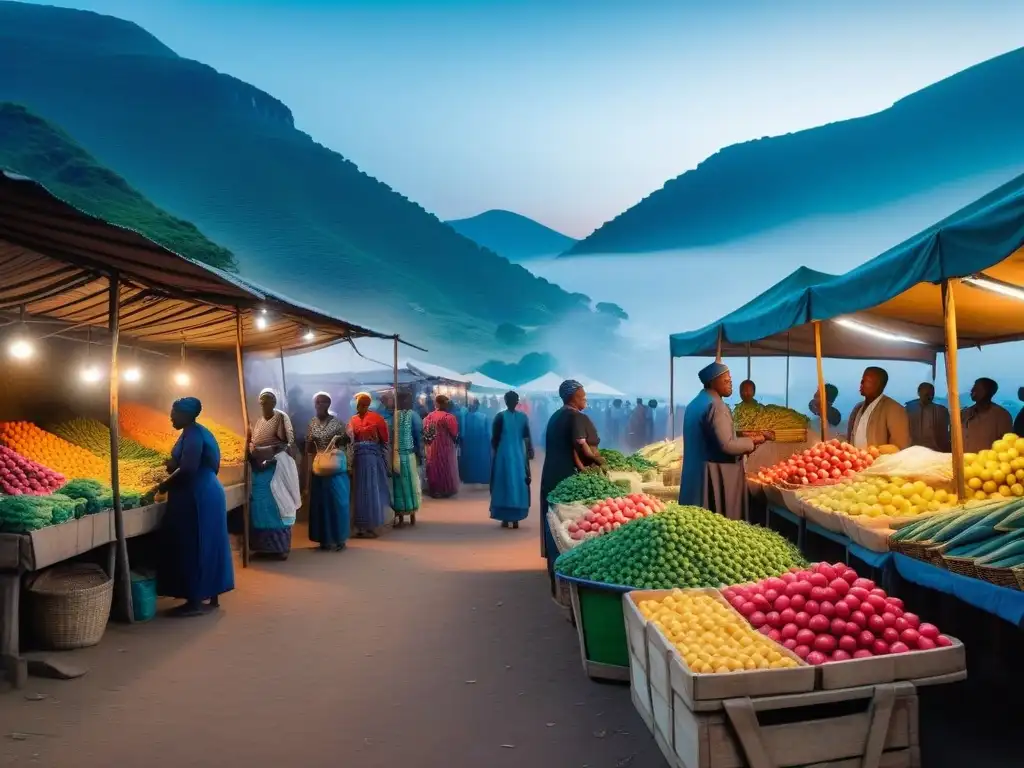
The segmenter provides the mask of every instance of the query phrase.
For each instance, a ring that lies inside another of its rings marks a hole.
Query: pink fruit
[[[776,611],[782,612],[790,608],[791,604],[791,598],[785,594],[781,594],[773,601],[773,606]]]
[[[921,635],[918,639],[917,644],[917,648],[920,650],[930,650],[936,648],[936,643],[934,639]]]
[[[858,643],[861,647],[870,649],[873,645],[876,639],[873,634],[868,630],[863,630],[857,637]]]
[[[837,637],[844,635],[846,630],[846,623],[843,619],[835,618],[831,621],[830,628],[831,634]]]
[[[812,586],[810,593],[811,600],[820,602],[826,599],[826,588],[819,586]]]
[[[850,653],[843,649],[837,649],[832,653],[831,657],[831,661],[845,661],[851,659]]]
[[[873,656],[870,650],[863,648],[856,650],[853,654],[853,658],[856,659],[869,658]]]
[[[863,629],[867,629],[867,617],[862,611],[858,610],[852,613],[850,619],[852,622],[856,624]]]
[[[877,609],[868,601],[864,601],[860,606],[859,611],[865,615],[869,617],[877,613]]]
[[[801,588],[798,581],[790,581],[786,586],[784,593],[787,596],[791,597],[791,598],[801,594]]]
[[[766,623],[775,628],[780,628],[784,623],[781,619],[780,614],[774,611],[770,611],[765,615]]]
[[[756,606],[748,600],[738,609],[741,614],[742,615],[749,618],[756,610]]]
[[[918,630],[921,636],[934,640],[940,634],[938,629],[935,625],[928,623],[922,623],[918,626]]]
[[[808,623],[808,628],[815,633],[819,633],[828,632],[830,628],[830,622],[828,618],[819,614],[812,615]]]
[[[877,613],[883,612],[888,608],[887,603],[884,598],[874,594],[870,594],[866,601],[869,604],[873,606]]]
[[[827,563],[820,563],[816,569],[817,573],[825,577],[827,581],[832,581],[836,576],[836,571],[834,567]]]
[[[806,654],[806,661],[812,665],[821,665],[827,661],[827,657],[821,652],[816,650]]]
[[[852,610],[858,610],[862,602],[860,598],[851,594],[847,594],[842,601]]]
[[[780,632],[782,639],[795,639],[800,630],[794,623],[787,623],[782,628]]]
[[[786,572],[779,577],[783,583],[788,585],[796,580],[796,575],[791,572]]]
[[[783,624],[787,624],[795,622],[796,612],[791,608],[786,608],[780,612],[780,619]]]
[[[887,593],[882,588],[876,587],[868,591],[870,595],[878,596],[885,600],[887,599]]]
[[[912,628],[916,629],[920,626],[920,621],[919,617],[915,614],[909,612],[905,612],[902,617],[908,624]]]
[[[768,624],[764,624],[758,627],[757,631],[763,635],[768,636],[773,630]]]
[[[818,602],[810,598],[805,604],[804,609],[807,612],[812,615],[818,614],[820,611],[820,606]]]
[[[886,627],[881,635],[882,639],[891,645],[893,643],[898,641],[900,636],[898,631],[892,627]]]
[[[883,640],[877,639],[872,644],[871,648],[873,655],[887,655],[890,651],[890,645]]]
[[[868,628],[876,634],[880,634],[885,628],[885,623],[881,615],[876,614],[868,617]]]
[[[794,621],[798,627],[802,627],[801,628],[809,626],[810,614],[804,611],[801,611],[795,614]]]
[[[807,601],[805,596],[800,593],[790,597],[790,607],[797,611],[803,610],[806,606]]]
[[[775,601],[780,595],[779,591],[773,588],[766,588],[764,591],[764,596],[769,603],[773,605]]]
[[[866,590],[870,593],[870,590],[874,589],[876,585],[872,580],[864,578],[859,578],[854,581],[852,587]]]
[[[904,608],[904,604],[902,600],[896,597],[891,596],[887,598],[888,603],[892,606],[900,608]]]
[[[895,627],[896,617],[890,610],[886,610],[881,616],[883,623],[885,627]]]
[[[834,605],[835,615],[840,618],[848,619],[852,613],[852,610],[849,604],[845,600],[841,600]]]
[[[773,589],[780,591],[784,589],[786,582],[783,578],[776,577],[772,577],[765,580],[764,585],[769,589]]]
[[[890,654],[904,653],[908,652],[910,649],[906,643],[900,642],[896,642],[890,646],[889,651]]]
[[[838,647],[838,640],[832,635],[821,634],[816,637],[813,644],[814,649],[827,654],[832,652]]]
[[[851,654],[858,650],[859,645],[856,638],[849,635],[844,635],[838,639],[838,644],[839,648]]]
[[[792,638],[787,638],[782,642],[782,646],[790,650],[794,650],[797,646],[797,641]]]
[[[762,627],[766,622],[766,617],[764,613],[758,610],[756,610],[748,616],[748,620],[753,627],[758,628]]]
[[[953,645],[952,641],[949,637],[940,634],[935,640],[936,645],[940,647],[949,647]]]
[[[812,630],[804,628],[806,629],[799,629],[795,637],[797,641],[798,645],[810,645],[813,643],[816,636]]]
[[[857,580],[858,576],[853,569],[847,569],[842,575],[843,580],[847,582],[850,586]]]
[[[777,643],[781,641],[781,632],[777,629],[772,629],[766,634],[770,639]]]
[[[826,600],[821,602],[819,606],[819,613],[824,616],[831,619],[837,615],[835,605],[831,602]]]
[[[851,588],[848,593],[848,594],[856,597],[862,601],[867,598],[869,594],[868,590],[855,584]],[[856,580],[859,581],[860,579]]]
[[[807,580],[810,583],[811,587],[824,587],[828,584],[829,580],[826,576],[819,572],[811,574]]]
[[[909,628],[900,633],[900,640],[908,646],[912,648],[917,646],[920,635],[917,629]]]
[[[798,645],[793,648],[793,653],[802,659],[806,659],[811,651],[810,647],[807,645]]]
[[[905,617],[897,617],[897,618],[894,624],[895,629],[899,632],[901,632],[911,627]]]
[[[848,582],[841,578],[836,578],[829,583],[829,588],[833,589],[839,596],[844,596],[850,591],[850,586]]]
[[[846,621],[845,626],[845,634],[857,638],[861,632],[861,629],[858,625],[851,621]]]

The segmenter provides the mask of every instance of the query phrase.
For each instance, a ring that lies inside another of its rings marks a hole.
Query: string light
[[[136,382],[140,381],[142,377],[141,370],[137,366],[133,366],[126,369],[124,373],[124,379],[128,382]]]
[[[191,377],[187,372],[183,370],[178,370],[174,375],[174,382],[176,385],[184,387],[189,385],[191,381]]]
[[[82,369],[81,376],[82,381],[86,383],[95,383],[100,381],[102,374],[98,367],[94,365],[89,365]]]
[[[315,339],[315,335],[314,331],[309,327],[304,334],[303,338],[306,342],[310,342]]]
[[[886,331],[846,318],[839,318],[834,321],[841,326],[875,338],[893,342],[920,344],[927,343],[918,339]]]
[[[27,338],[14,338],[9,345],[9,353],[14,359],[22,361],[27,360],[33,357],[35,353],[34,345]]]
[[[963,282],[978,288],[1019,300],[1024,301],[1024,289],[1016,286],[989,278],[982,275],[976,276],[963,277]]]

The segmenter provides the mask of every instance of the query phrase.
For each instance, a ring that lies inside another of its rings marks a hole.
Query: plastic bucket
[[[157,612],[157,584],[155,576],[148,574],[131,573],[131,591],[134,621],[139,622],[145,622],[154,618]]]

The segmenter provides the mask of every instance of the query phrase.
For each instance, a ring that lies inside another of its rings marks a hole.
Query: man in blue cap
[[[679,504],[704,507],[733,519],[744,519],[747,506],[747,494],[743,458],[766,439],[762,434],[752,438],[736,436],[731,411],[723,399],[732,395],[733,385],[728,367],[716,361],[698,372],[704,388],[686,407],[683,420],[683,443],[684,453],[679,500]]]

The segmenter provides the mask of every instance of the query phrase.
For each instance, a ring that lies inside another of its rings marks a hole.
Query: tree
[[[598,302],[595,308],[598,313],[605,314],[616,318],[620,320],[628,320],[629,318],[628,314],[617,304],[609,302]]]

